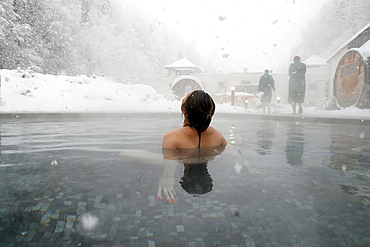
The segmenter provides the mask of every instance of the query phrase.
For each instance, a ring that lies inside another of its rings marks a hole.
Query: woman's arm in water
[[[162,198],[162,191],[168,202],[170,204],[175,202],[176,194],[175,190],[174,189],[175,177],[174,175],[177,164],[177,160],[171,160],[163,159],[164,166],[163,171],[163,175],[160,180],[159,182],[158,189],[158,199],[161,200]]]
[[[126,149],[124,150],[122,150],[119,154],[119,156],[124,157],[129,159],[133,159],[138,162],[140,162],[146,164],[151,164],[156,165],[163,166],[163,155],[160,153],[155,153],[147,151],[142,150],[138,150]]]
[[[152,153],[147,151],[141,150],[133,150],[127,149],[129,150],[122,150],[118,155],[128,159],[132,159],[138,162],[145,164],[151,164],[161,166],[163,166],[163,174],[159,182],[158,189],[158,199],[161,200],[162,198],[162,192],[170,204],[175,202],[176,194],[174,187],[175,178],[174,175],[177,164],[176,154],[176,150],[165,150],[163,154],[157,153]]]

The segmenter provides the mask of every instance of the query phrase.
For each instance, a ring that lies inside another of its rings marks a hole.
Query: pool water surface
[[[184,174],[184,164],[177,163],[174,173],[174,189],[177,195],[174,203],[169,204],[166,199],[159,200],[157,196],[158,187],[164,168],[157,160],[131,156],[118,156],[122,150],[139,150],[161,156],[161,144],[164,133],[182,126],[180,114],[162,115],[158,117],[144,115],[94,119],[86,118],[47,121],[1,119],[0,188],[0,246],[370,246],[370,212],[370,127],[365,125],[323,124],[300,121],[281,121],[250,119],[246,116],[226,117],[216,114],[212,123],[225,137],[228,143],[227,149],[237,152],[248,161],[251,166],[262,171],[259,175],[252,175],[233,157],[224,152],[206,165],[211,181],[211,192],[199,195],[190,194],[184,190],[179,182]]]

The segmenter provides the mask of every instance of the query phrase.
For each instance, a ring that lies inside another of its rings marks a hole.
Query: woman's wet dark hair
[[[186,111],[188,114],[189,126],[197,130],[199,134],[207,129],[211,122],[211,119],[214,114],[215,110],[215,104],[211,96],[207,93],[202,90],[196,90],[191,93],[183,104],[181,109]]]

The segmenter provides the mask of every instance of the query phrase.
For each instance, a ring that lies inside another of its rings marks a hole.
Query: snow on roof
[[[344,48],[352,41],[356,38],[363,32],[370,27],[370,23],[366,25],[366,26],[353,36],[346,42],[341,46],[330,56],[329,57],[327,61],[328,61],[333,57],[341,50]]]
[[[185,58],[183,58],[179,60],[178,61],[164,67],[167,69],[170,68],[197,68],[199,67],[195,65]]]
[[[305,64],[308,65],[329,65],[326,63],[326,59],[323,58],[316,55],[314,55],[304,61]]]
[[[349,50],[354,50],[359,52],[361,55],[364,61],[366,61],[369,56],[370,58],[370,40],[368,41],[363,45],[359,48],[354,48]]]

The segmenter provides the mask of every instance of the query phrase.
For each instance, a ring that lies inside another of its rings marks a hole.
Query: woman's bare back
[[[204,132],[201,132],[200,137],[197,131],[189,126],[185,126],[185,127],[168,132],[164,137],[162,145],[162,148],[173,149],[173,148],[182,149],[191,148],[206,147],[215,146],[226,145],[227,143],[225,139],[220,132],[212,127],[208,127]],[[200,145],[198,144],[200,139]]]

